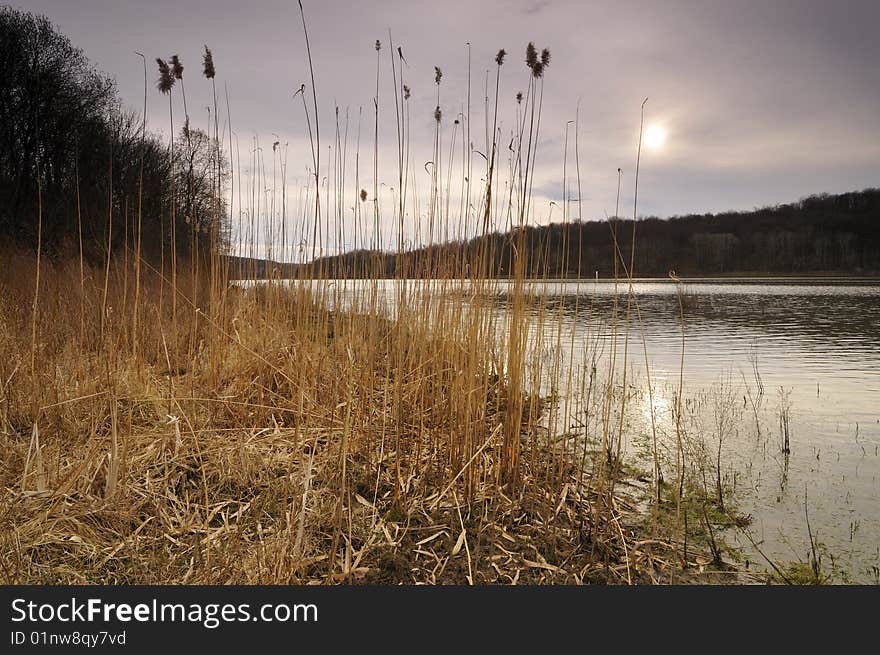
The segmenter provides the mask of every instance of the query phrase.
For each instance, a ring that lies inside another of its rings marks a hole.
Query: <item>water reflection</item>
[[[646,437],[655,431],[668,454],[674,449],[675,421],[673,413],[681,375],[689,431],[700,432],[704,447],[712,450],[721,438],[726,480],[737,487],[746,512],[755,517],[753,528],[764,552],[781,559],[806,559],[809,543],[805,523],[804,494],[808,499],[811,524],[830,555],[856,581],[872,580],[872,569],[880,563],[880,362],[880,285],[875,281],[752,281],[634,282],[627,356],[628,382],[639,389],[630,415],[616,418],[627,426],[629,455],[644,455]],[[617,334],[617,380],[621,375],[627,284],[605,283],[547,283],[546,315],[562,321],[564,332],[573,331],[575,339],[559,342],[566,360],[578,371],[594,366],[607,371],[612,356],[608,344]],[[719,403],[725,406],[722,414],[735,419],[719,427]],[[783,453],[784,432],[791,434],[791,453]],[[590,340],[604,348],[570,346]],[[682,368],[682,322],[684,333],[684,364]]]
[[[667,461],[674,461],[678,432],[686,433],[690,447],[712,453],[721,445],[724,482],[735,490],[743,511],[755,518],[750,530],[763,551],[775,559],[808,561],[809,541],[805,523],[805,493],[814,535],[840,567],[856,582],[873,581],[880,559],[880,284],[873,280],[742,280],[634,281],[626,331],[628,283],[544,281],[526,284],[533,299],[527,329],[533,345],[528,379],[535,372],[541,393],[554,393],[561,399],[548,419],[554,430],[598,439],[603,430],[601,405],[609,379],[615,395],[605,431],[622,436],[626,456],[647,458],[654,433]],[[402,286],[399,281],[341,282],[328,299],[339,305],[363,309],[372,299],[393,316]],[[466,316],[475,290],[465,281],[410,281],[405,288],[411,301],[427,295]],[[492,312],[502,342],[509,314],[511,283],[493,282],[491,296],[480,298],[479,310]],[[787,415],[792,452],[783,453],[782,413]],[[682,417],[675,416],[679,391],[682,396]]]

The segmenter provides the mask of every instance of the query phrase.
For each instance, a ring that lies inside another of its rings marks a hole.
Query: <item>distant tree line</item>
[[[747,211],[688,215],[664,219],[649,217],[636,220],[633,275],[665,278],[671,271],[683,276],[707,276],[749,274],[880,274],[880,188],[839,194],[814,195],[795,202]],[[419,249],[399,255],[362,250],[320,260],[307,268],[328,277],[380,275],[384,277],[469,276],[481,270],[503,277],[512,275],[515,257],[520,257],[527,276],[570,277],[623,276],[630,263],[634,221],[623,218],[600,221],[578,221],[526,227],[507,233]],[[296,267],[286,267],[285,274],[296,274]],[[615,269],[615,244],[619,252]]]
[[[212,226],[225,215],[221,197],[223,175],[227,167],[214,138],[185,124],[175,139],[173,152],[161,137],[148,131],[142,116],[122,107],[114,81],[93,67],[83,53],[53,27],[48,18],[0,6],[0,221],[0,238],[19,247],[35,247],[39,238],[46,253],[60,255],[76,250],[81,235],[85,258],[102,259],[109,245],[114,253],[126,244],[133,249],[140,234],[141,254],[155,261],[174,243],[179,256],[187,257],[198,243],[208,246]]]

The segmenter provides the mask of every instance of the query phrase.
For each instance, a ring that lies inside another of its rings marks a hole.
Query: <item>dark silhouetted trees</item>
[[[668,219],[652,217],[637,220],[634,276],[665,277],[671,270],[682,276],[708,276],[746,274],[797,275],[828,274],[880,274],[880,189],[868,189],[835,195],[820,194],[791,203],[741,212],[679,216]],[[628,267],[632,240],[632,220],[590,221],[523,227],[527,275],[556,278],[575,277],[614,276],[614,239]],[[378,255],[380,273],[390,277],[401,274],[405,264],[407,276],[465,276],[482,252],[482,237],[470,241],[434,246],[429,270],[427,248],[406,253],[403,261],[393,254]],[[322,260],[313,269],[331,277],[369,272],[377,256],[364,250]],[[494,274],[504,277],[512,273],[514,235],[496,233],[486,236],[485,250],[491,258]]]
[[[215,141],[199,130],[182,131],[171,157],[168,146],[160,137],[145,131],[141,116],[122,108],[113,80],[94,68],[81,50],[73,46],[45,17],[0,6],[0,220],[0,234],[6,242],[34,248],[37,242],[38,208],[41,204],[43,250],[50,254],[59,254],[76,243],[81,228],[86,258],[100,259],[109,244],[114,252],[126,244],[133,248],[140,230],[142,255],[156,261],[161,251],[172,243],[170,216],[175,215],[176,246],[180,257],[191,252],[194,239],[210,243],[210,222],[225,215],[223,204],[217,202],[217,149]],[[173,178],[175,211],[171,212]],[[221,160],[220,171],[228,167]]]

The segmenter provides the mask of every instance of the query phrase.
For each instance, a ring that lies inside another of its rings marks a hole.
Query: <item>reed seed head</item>
[[[170,64],[172,72],[174,76],[177,80],[181,80],[182,78],[184,68],[177,54],[176,54],[171,57]]]
[[[439,67],[435,66],[434,68],[435,72],[435,84],[439,85],[441,81],[443,75],[441,70]]]
[[[435,108],[434,114],[434,118],[437,123],[440,123],[441,121],[442,116],[442,112],[439,105]]]
[[[523,94],[521,91],[516,93],[516,100],[518,104],[522,104],[521,103],[523,99]]]
[[[532,67],[532,73],[533,77],[538,78],[543,77],[544,69],[544,64],[539,61]]]
[[[360,194],[360,200],[365,203],[368,197],[367,191],[365,189],[361,189]]]
[[[159,68],[159,78],[157,82],[157,88],[161,93],[166,94],[170,92],[174,84],[174,78],[167,62],[160,58],[155,58]]]
[[[411,95],[411,91],[409,86],[404,84],[403,88],[404,98],[406,100],[410,99]]]
[[[495,58],[496,64],[499,66],[503,65],[504,61],[505,58],[507,53],[506,53],[505,49],[501,48],[498,52]]]
[[[538,54],[533,42],[529,42],[526,49],[526,57],[525,61],[528,68],[533,69],[538,62]]]
[[[206,78],[211,79],[215,78],[215,69],[211,50],[210,50],[207,45],[204,46],[205,52],[203,58],[203,73]]]
[[[550,52],[548,48],[544,48],[541,53],[541,63],[544,68],[549,67],[551,57]]]
[[[375,49],[377,52],[381,50],[381,43],[379,39],[378,38],[375,42]]]

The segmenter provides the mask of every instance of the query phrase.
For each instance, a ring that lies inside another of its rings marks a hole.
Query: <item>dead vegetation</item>
[[[0,314],[0,446],[2,450],[0,525],[0,576],[6,584],[379,583],[383,584],[655,582],[681,565],[673,541],[648,533],[632,487],[611,484],[598,460],[584,459],[584,471],[565,450],[548,447],[539,423],[546,403],[523,397],[516,476],[512,476],[503,434],[510,414],[509,389],[495,368],[492,348],[474,352],[461,337],[469,322],[449,318],[440,332],[416,318],[383,319],[374,314],[329,311],[303,286],[248,291],[231,287],[224,299],[225,318],[178,303],[176,340],[165,287],[163,308],[156,305],[162,279],[147,275],[136,312],[146,319],[133,326],[134,299],[122,269],[111,270],[107,305],[120,319],[101,325],[97,300],[104,292],[100,271],[89,270],[82,285],[62,267],[45,264],[36,316],[36,339],[32,368],[29,284],[25,258],[13,258],[3,268],[20,274],[3,278]]]
[[[186,261],[175,248],[175,231],[159,235],[162,257],[151,265],[143,254],[141,202],[125,202],[123,239],[114,243],[111,211],[101,263],[86,265],[80,234],[78,256],[52,259],[0,252],[0,581],[8,584],[607,583],[677,582],[719,561],[713,535],[712,558],[701,554],[676,501],[674,526],[659,519],[664,493],[656,435],[652,444],[654,468],[649,487],[626,480],[621,454],[629,341],[641,318],[632,290],[635,232],[628,258],[615,246],[622,292],[614,301],[610,365],[601,389],[591,374],[587,402],[602,408],[591,434],[569,432],[569,401],[558,390],[576,393],[573,363],[559,360],[564,336],[543,294],[532,294],[529,285],[548,278],[548,268],[534,278],[524,229],[535,221],[532,194],[548,50],[527,45],[527,94],[518,93],[506,201],[493,168],[501,165],[500,130],[487,136],[485,185],[471,187],[473,152],[452,155],[445,173],[441,166],[440,70],[436,70],[435,156],[426,206],[416,190],[409,154],[409,92],[392,54],[398,133],[399,195],[389,217],[379,216],[378,131],[373,136],[373,216],[355,166],[353,221],[345,214],[345,156],[338,116],[333,202],[319,193],[320,144],[315,86],[300,88],[312,149],[315,187],[307,182],[299,210],[287,207],[285,181],[276,204],[275,155],[284,178],[286,167],[274,145],[270,205],[231,187],[228,218],[218,202],[212,213],[210,251]],[[239,256],[248,253],[252,265],[299,242],[298,279],[231,284],[221,231],[232,229],[238,207]],[[473,267],[433,249],[436,244],[488,234],[506,224],[516,253],[508,272],[484,238]],[[370,259],[333,281],[318,255],[332,251],[353,227],[355,245]],[[403,268],[387,288],[379,256],[393,226]],[[414,208],[428,259],[408,261],[405,238],[409,202]],[[463,216],[449,210],[454,167],[462,177]],[[453,121],[450,138],[470,127],[470,110]],[[550,399],[538,396],[546,372],[552,377]],[[680,438],[676,463],[681,481],[685,464]],[[222,197],[223,177],[218,165],[212,182]],[[214,144],[221,143],[214,92]],[[622,359],[622,380],[613,372]]]

